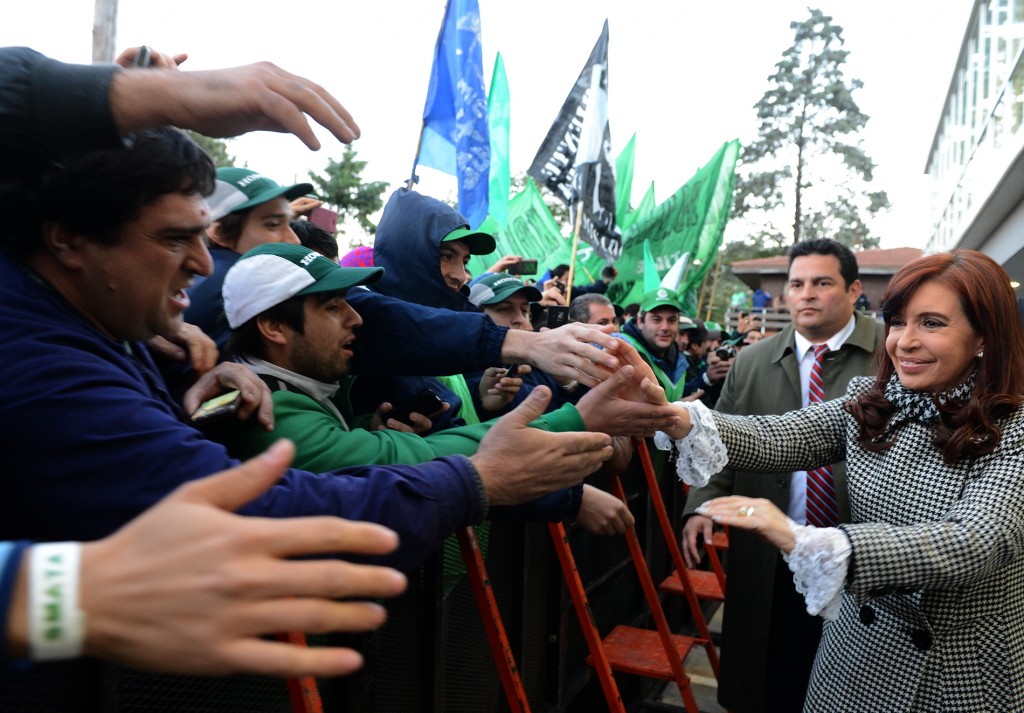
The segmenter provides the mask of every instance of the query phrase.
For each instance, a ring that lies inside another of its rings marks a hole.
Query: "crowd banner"
[[[488,213],[490,166],[490,148],[488,118],[488,101],[483,74],[480,15],[477,0],[448,0],[435,49],[434,59],[423,114],[423,123],[410,183],[415,183],[416,165],[428,166],[458,178],[458,208],[474,229],[481,225]]]
[[[632,185],[634,169],[636,133],[634,133],[616,159],[615,169],[616,175],[616,223],[621,229],[627,217],[632,211],[631,203]]]
[[[687,252],[691,255],[690,267],[683,278],[679,291],[686,293],[698,286],[712,265],[708,257],[713,257],[721,242],[731,203],[736,160],[739,152],[739,142],[734,140],[724,144],[704,166],[671,197],[636,219],[625,233],[623,254],[617,265],[619,277],[610,289],[610,298],[623,304],[637,281],[642,283],[644,243],[648,244],[659,274],[663,274]]]
[[[508,208],[511,185],[510,158],[510,94],[503,59],[499,51],[496,56],[488,98],[488,105],[490,153],[489,190],[489,214],[503,229],[508,226]]]
[[[615,173],[611,158],[610,131],[607,114],[608,62],[608,24],[606,20],[601,34],[576,82],[572,88],[527,173],[546,187],[577,213],[573,222],[581,227],[573,233],[591,246],[609,263],[615,263],[622,251],[622,238],[616,223]]]

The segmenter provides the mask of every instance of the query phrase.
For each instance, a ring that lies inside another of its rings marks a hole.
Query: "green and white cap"
[[[641,310],[647,312],[660,307],[670,307],[682,312],[683,308],[677,293],[673,290],[663,287],[659,287],[644,294],[641,301]]]
[[[500,303],[515,293],[522,292],[528,302],[539,302],[542,298],[542,293],[535,286],[525,285],[519,278],[507,273],[490,273],[483,276],[471,286],[469,300],[478,307]]]
[[[475,255],[486,255],[492,253],[496,248],[496,242],[493,236],[487,233],[472,230],[467,226],[454,229],[443,237],[441,242],[460,240],[464,241],[469,249],[470,254]]]
[[[324,292],[335,292],[377,281],[384,272],[383,268],[344,268],[309,248],[289,243],[268,243],[257,246],[243,255],[226,273],[222,289],[225,313],[230,327],[236,329],[252,318],[294,296],[304,296]]]
[[[248,168],[224,167],[216,169],[217,180],[215,191],[207,200],[211,214],[211,221],[216,221],[231,213],[241,211],[262,204],[279,197],[283,197],[290,201],[309,193],[314,189],[311,183],[301,183],[283,187],[270,179]]]

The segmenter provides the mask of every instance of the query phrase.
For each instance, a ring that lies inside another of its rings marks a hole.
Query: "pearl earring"
[[[982,350],[983,351],[979,351],[977,355],[977,358],[982,358],[984,355],[984,351]]]

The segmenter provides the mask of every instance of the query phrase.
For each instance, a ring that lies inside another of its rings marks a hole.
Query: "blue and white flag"
[[[483,75],[480,14],[477,0],[448,0],[442,25],[438,38],[423,116],[424,126],[416,163],[456,176],[458,180],[458,208],[475,230],[484,220],[488,212],[490,156],[488,121],[488,99]]]

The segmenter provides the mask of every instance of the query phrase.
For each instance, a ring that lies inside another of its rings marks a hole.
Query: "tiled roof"
[[[890,270],[894,272],[910,261],[922,255],[923,250],[916,248],[903,247],[899,248],[854,251],[860,269],[877,270]],[[785,272],[788,268],[788,257],[784,255],[744,260],[731,263],[731,270],[736,273],[762,273]]]

